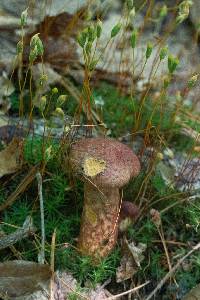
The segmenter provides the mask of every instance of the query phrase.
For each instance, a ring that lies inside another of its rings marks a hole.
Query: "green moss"
[[[92,285],[102,282],[115,274],[116,267],[119,261],[119,249],[117,249],[107,258],[100,263],[99,266],[93,266],[90,258],[81,256],[73,247],[76,246],[76,242],[79,232],[83,201],[83,183],[76,181],[76,188],[72,188],[70,183],[72,178],[70,178],[62,171],[61,164],[59,160],[59,155],[54,155],[52,159],[46,160],[46,166],[43,178],[44,217],[45,221],[46,246],[45,251],[47,261],[50,260],[51,244],[52,234],[56,228],[56,249],[55,258],[56,268],[70,270],[80,283],[84,283],[86,281],[90,281]],[[2,212],[2,219],[6,224],[2,227],[8,234],[17,229],[11,225],[21,226],[28,215],[32,216],[34,224],[37,229],[38,241],[36,246],[32,239],[26,239],[16,244],[16,248],[22,255],[23,259],[37,261],[38,249],[40,245],[41,224],[39,203],[37,193],[37,182],[35,179],[29,188],[15,201],[11,207]],[[42,162],[43,156],[43,144],[42,139],[38,138],[26,140],[24,150],[25,157],[27,162],[36,164]],[[10,193],[14,191],[25,174],[22,174],[20,177],[10,181]],[[45,148],[52,146],[56,152],[60,145],[51,142],[45,144]],[[2,203],[6,198],[7,190],[2,189],[1,198]],[[8,253],[4,258],[13,259],[12,253]]]
[[[68,247],[68,248],[58,251],[60,252],[57,258],[57,263],[62,270],[65,266],[73,274],[80,284],[87,282],[94,286],[98,283],[103,282],[107,279],[111,277],[115,276],[116,268],[119,263],[120,254],[119,249],[116,248],[109,256],[101,261],[99,265],[95,266],[93,265],[90,257],[81,256],[72,248]]]
[[[134,123],[134,103],[130,98],[126,96],[120,95],[116,88],[105,83],[102,83],[100,87],[94,91],[94,101],[100,99],[103,105],[99,109],[101,117],[102,115],[102,120],[112,132],[112,136],[119,136],[127,133],[132,130]]]

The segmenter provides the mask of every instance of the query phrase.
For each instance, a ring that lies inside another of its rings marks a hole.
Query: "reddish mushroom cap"
[[[135,219],[139,214],[139,207],[134,204],[133,202],[127,201],[122,201],[121,209],[120,214],[120,218],[123,219],[127,218],[128,217],[132,219]]]
[[[113,187],[121,187],[128,183],[131,178],[137,176],[140,170],[140,163],[137,157],[129,147],[113,139],[105,138],[90,138],[86,139],[82,139],[78,141],[72,145],[70,161],[74,170],[79,173],[83,173],[85,177],[88,177],[94,184],[101,185],[105,185]],[[85,172],[85,166],[88,161],[93,159],[94,164],[99,162],[100,167],[98,172],[91,175]]]

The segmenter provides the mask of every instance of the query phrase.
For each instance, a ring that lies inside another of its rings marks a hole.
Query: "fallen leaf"
[[[98,286],[94,289],[89,289],[81,292],[81,293],[77,291],[77,282],[70,273],[64,272],[56,271],[54,275],[54,280],[50,294],[50,282],[52,279],[52,273],[49,265],[35,263],[35,262],[20,260],[13,261],[8,261],[0,264],[0,295],[3,299],[16,300],[49,300],[51,295],[51,300],[65,300],[69,299],[69,296],[72,295],[78,299],[99,300],[107,299],[111,294],[104,288],[107,283],[101,286]]]
[[[174,181],[175,170],[171,167],[165,164],[165,163],[161,161],[157,164],[156,168],[157,170],[160,174],[164,181],[166,185],[167,186],[168,186],[172,188],[174,185],[174,183],[175,179]]]
[[[8,261],[0,264],[0,297],[11,300],[48,300],[50,295],[50,281],[52,278],[52,273],[49,265],[41,264],[35,262],[20,260],[13,261]],[[63,300],[68,299],[68,295],[73,292],[76,293],[76,289],[77,283],[71,274],[66,272],[55,272],[54,276],[55,280],[53,284],[52,295],[54,300]]]
[[[0,141],[2,141],[6,143],[6,144],[10,143],[13,139],[14,137],[21,138],[25,136],[26,132],[22,127],[20,127],[13,125],[3,125],[5,126],[0,126]]]
[[[120,262],[120,266],[117,268],[116,273],[116,282],[119,283],[131,278],[137,272],[138,268],[135,264],[131,256],[128,256],[124,255],[121,260]]]
[[[112,296],[107,290],[98,286],[95,289],[95,290],[90,291],[89,294],[89,296],[88,294],[90,300],[103,300],[108,298]]]
[[[16,297],[27,295],[32,293],[43,288],[42,286],[50,279],[51,273],[49,265],[38,264],[34,262],[19,260],[14,261],[8,261],[0,264],[0,294],[7,296],[10,299],[16,299]]]
[[[129,247],[130,252],[132,255],[137,266],[140,267],[140,263],[144,260],[144,256],[143,254],[146,249],[146,244],[142,243],[138,243],[137,247],[133,241],[132,243],[128,244],[128,249]]]
[[[22,228],[17,229],[16,231],[8,235],[1,237],[0,238],[0,250],[5,248],[13,246],[13,244],[14,244],[28,237],[29,235],[33,234],[36,230],[36,228],[34,227],[32,218],[29,216],[28,215],[24,222]]]
[[[5,114],[0,111],[0,127],[3,126],[9,125],[8,124],[9,120],[7,116],[5,115],[3,115]],[[0,137],[1,139],[1,135],[0,133]]]
[[[183,297],[182,300],[196,300],[200,299],[200,284],[197,285],[197,286],[190,290],[190,292]]]
[[[129,243],[125,238],[123,241],[123,247],[122,247],[124,254],[121,260],[120,265],[117,269],[116,274],[116,281],[119,283],[131,278],[137,272],[140,267],[140,263],[143,261],[144,257],[143,253],[146,249],[146,245],[142,243],[140,243],[136,246],[134,242]]]
[[[33,166],[28,173],[23,179],[17,187],[8,197],[0,206],[0,212],[2,211],[13,204],[21,193],[23,193],[26,189],[31,183],[35,178],[37,171],[37,166]]]
[[[14,138],[10,144],[3,150],[0,153],[0,178],[5,175],[13,173],[18,169],[20,168],[21,164],[21,158],[20,160],[21,154],[21,150],[20,143],[21,143],[19,139]]]

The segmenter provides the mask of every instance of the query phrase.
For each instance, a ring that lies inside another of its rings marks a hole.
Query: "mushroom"
[[[80,233],[78,241],[78,249],[85,255],[89,255],[95,260],[105,257],[109,254],[114,247],[116,243],[118,232],[118,223],[120,204],[120,188],[127,184],[131,178],[137,176],[140,170],[140,164],[138,158],[129,147],[113,139],[105,138],[96,138],[80,139],[72,145],[70,159],[70,163],[76,174],[80,174],[84,181],[84,204],[82,216]]]
[[[129,226],[134,223],[134,222],[137,218],[139,215],[139,207],[134,204],[133,202],[129,201],[122,201],[120,212],[119,221],[119,231],[122,232],[126,232]]]

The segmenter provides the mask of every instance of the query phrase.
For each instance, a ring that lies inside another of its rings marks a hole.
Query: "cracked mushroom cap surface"
[[[72,167],[76,173],[81,174],[89,179],[93,183],[97,185],[105,185],[119,188],[123,186],[128,183],[130,179],[138,175],[140,171],[140,163],[137,157],[129,147],[121,143],[116,140],[108,138],[85,138],[79,140],[72,145],[71,152],[70,160]]]

